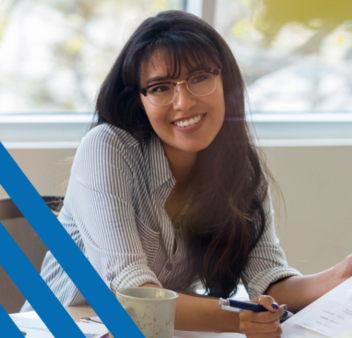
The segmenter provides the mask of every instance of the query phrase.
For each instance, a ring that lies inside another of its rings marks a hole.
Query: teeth
[[[182,121],[178,122],[178,121],[173,123],[175,124],[175,125],[179,127],[187,127],[193,125],[197,123],[201,120],[203,116],[201,115],[199,115],[199,116],[191,118],[190,120]]]

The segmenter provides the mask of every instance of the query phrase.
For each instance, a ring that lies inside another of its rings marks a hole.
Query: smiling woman
[[[212,142],[222,126],[225,114],[225,106],[221,76],[215,77],[220,74],[220,70],[205,70],[211,68],[210,64],[197,65],[192,63],[190,71],[185,63],[181,64],[177,74],[171,74],[178,82],[160,82],[160,79],[166,79],[171,76],[169,71],[170,67],[165,61],[167,56],[165,51],[156,50],[148,63],[144,64],[141,69],[141,86],[147,86],[142,89],[141,101],[153,129],[163,142],[167,157],[170,148],[181,151],[194,152],[195,157],[197,152],[204,149]]]
[[[98,123],[81,142],[75,158],[64,204],[59,216],[60,221],[113,292],[125,287],[157,286],[182,292],[191,291],[201,282],[211,296],[228,297],[236,292],[238,283],[242,280],[253,302],[263,305],[269,312],[259,314],[246,311],[241,313],[223,312],[215,299],[180,295],[176,311],[176,328],[182,330],[243,332],[249,337],[279,337],[281,332],[279,320],[287,309],[286,302],[292,312],[301,309],[352,274],[352,269],[346,269],[346,262],[317,275],[302,277],[298,271],[288,266],[275,234],[272,206],[265,168],[250,137],[245,119],[243,82],[238,66],[227,44],[213,28],[197,17],[180,11],[167,11],[144,21],[131,37],[121,52],[101,88],[96,105]],[[41,274],[61,302],[66,306],[84,304],[85,300],[49,251],[43,263]],[[31,309],[27,302],[22,310]]]

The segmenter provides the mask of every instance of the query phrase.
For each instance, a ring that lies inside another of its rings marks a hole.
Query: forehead
[[[170,54],[166,51],[161,50],[157,50],[152,53],[150,57],[143,61],[140,66],[140,83],[143,87],[150,78],[158,76],[167,77],[175,79],[186,76],[191,73],[196,69],[203,68],[211,68],[215,64],[209,60],[201,62],[193,57],[189,55],[185,55],[183,59],[177,59]]]
[[[157,74],[158,75],[168,75],[170,66],[171,60],[166,60],[165,58],[166,54],[160,51],[155,51],[148,59],[144,60],[141,64],[140,74],[141,80],[142,83],[147,80],[151,77]]]

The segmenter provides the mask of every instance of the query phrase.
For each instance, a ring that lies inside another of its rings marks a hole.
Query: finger
[[[280,327],[280,320],[278,319],[274,321],[267,323],[262,323],[252,322],[245,320],[240,316],[240,332],[245,334],[250,333],[274,333],[278,331]]]
[[[263,306],[269,311],[271,312],[275,312],[279,310],[279,306],[277,302],[275,301],[273,297],[266,295],[261,295],[261,296],[254,298],[256,299],[251,300],[251,302],[254,302]]]
[[[260,312],[244,311],[241,313],[243,320],[252,322],[261,323],[269,323],[280,319],[286,312],[286,310],[285,305],[281,305],[278,311],[274,312],[266,311],[268,312]]]

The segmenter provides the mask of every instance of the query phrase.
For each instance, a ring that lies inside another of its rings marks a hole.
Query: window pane
[[[127,1],[105,0],[1,0],[0,8],[0,113],[77,112],[86,112],[94,110],[94,99],[100,86],[122,47],[136,27],[147,17],[163,10],[172,9],[181,9],[182,0],[131,0]]]
[[[232,49],[243,72],[249,95],[249,110],[257,112],[352,112],[352,1],[334,0],[217,0],[214,26],[226,40]]]

